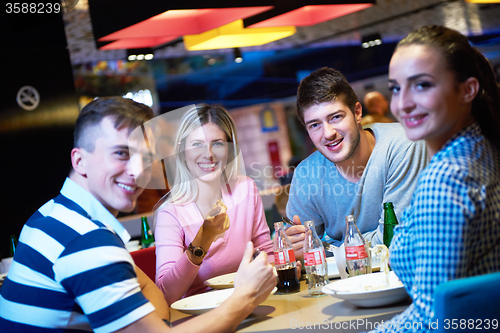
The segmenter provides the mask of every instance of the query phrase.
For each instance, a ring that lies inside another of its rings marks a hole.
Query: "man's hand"
[[[243,258],[241,262],[234,281],[234,286],[235,290],[233,294],[243,295],[243,297],[252,301],[252,306],[255,307],[266,299],[277,283],[276,277],[274,274],[272,265],[268,263],[267,254],[263,251],[252,261],[254,249],[252,242],[248,242],[245,251]]]
[[[302,264],[300,260],[297,260],[296,262],[297,266],[297,270],[296,268],[297,274],[297,279],[299,279],[300,281],[302,269]]]
[[[303,260],[304,256],[303,252],[303,248],[305,236],[305,226],[301,225],[300,219],[296,214],[293,218],[293,220],[296,225],[285,229],[285,232],[292,245],[297,260]]]
[[[176,326],[172,329],[166,326],[154,312],[147,315],[116,332],[122,333],[149,332],[169,332],[172,330],[186,332],[205,332],[209,333],[224,332],[234,332],[237,327],[253,310],[256,306],[265,300],[276,285],[277,281],[273,271],[273,267],[267,263],[267,254],[263,251],[252,261],[254,248],[252,242],[248,242],[234,282],[234,291],[230,297],[219,306],[207,313],[197,316]]]
[[[148,300],[152,303],[156,310],[155,311],[160,318],[169,320],[170,318],[169,307],[165,299],[163,294],[159,288],[155,284],[137,265],[134,265],[134,270],[135,270],[140,287],[141,291]]]

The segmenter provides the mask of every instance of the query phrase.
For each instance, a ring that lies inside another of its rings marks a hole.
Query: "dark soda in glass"
[[[278,277],[278,281],[277,288],[280,293],[294,293],[300,291],[300,283],[297,278],[296,267],[291,267],[286,269],[277,270]]]
[[[275,267],[278,275],[278,282],[277,284],[278,292],[283,294],[288,293],[294,293],[300,291],[300,284],[296,274],[297,265],[293,248],[285,233],[283,222],[277,222],[274,224],[275,228],[275,236],[273,248],[274,250]]]

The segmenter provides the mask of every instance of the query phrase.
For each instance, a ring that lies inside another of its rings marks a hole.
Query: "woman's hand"
[[[217,215],[212,217],[207,217],[204,221],[202,228],[203,228],[203,236],[209,238],[213,238],[229,229],[230,225],[229,217],[226,212],[222,212]]]
[[[216,237],[216,236],[224,232],[229,229],[230,223],[226,206],[220,201],[217,202],[208,214],[194,239],[191,244],[195,247],[201,247],[206,253]],[[189,251],[187,251],[188,258],[193,264],[198,265],[202,264],[203,258],[196,257]]]
[[[207,216],[204,221],[202,228],[203,228],[203,233],[205,237],[213,237],[213,238],[229,229],[230,223],[227,213],[227,208],[220,199],[218,200],[211,210],[208,212]]]

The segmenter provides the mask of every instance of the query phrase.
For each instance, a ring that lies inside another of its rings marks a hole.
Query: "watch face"
[[[203,253],[204,251],[200,248],[195,248],[194,252],[193,254],[197,257],[202,257],[204,253]]]

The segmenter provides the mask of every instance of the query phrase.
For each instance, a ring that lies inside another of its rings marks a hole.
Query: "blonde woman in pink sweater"
[[[269,262],[273,262],[273,248],[260,196],[254,181],[238,172],[243,165],[238,147],[234,123],[227,111],[221,107],[200,104],[188,109],[182,118],[174,141],[176,145],[175,164],[175,175],[170,193],[165,201],[155,212],[155,232],[157,263],[156,268],[156,283],[163,292],[168,303],[171,304],[183,297],[207,291],[204,281],[213,277],[237,271],[248,241],[252,241],[255,247],[267,253]]]

